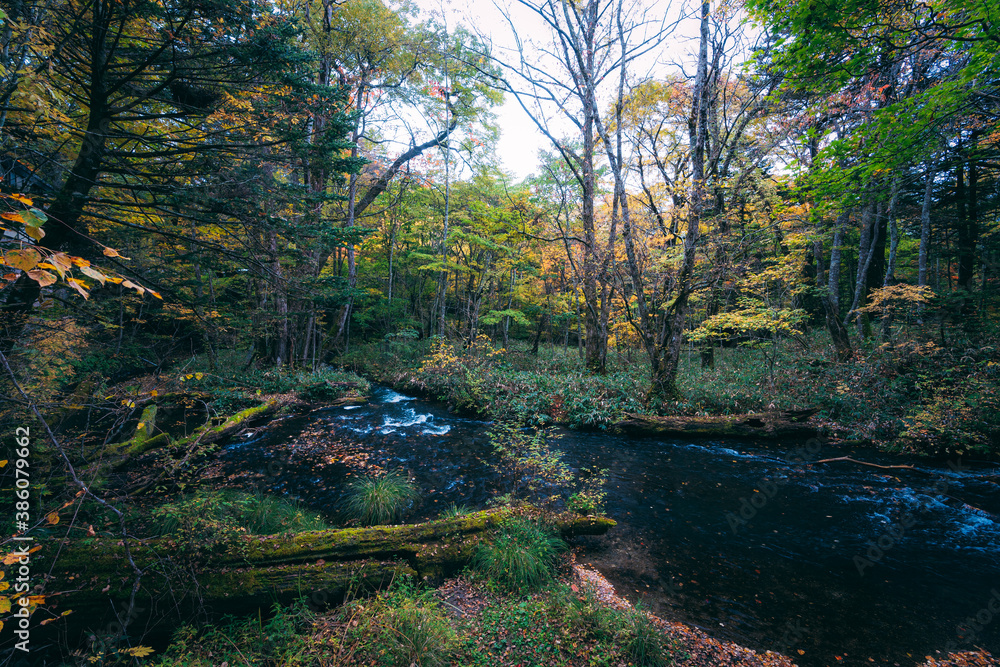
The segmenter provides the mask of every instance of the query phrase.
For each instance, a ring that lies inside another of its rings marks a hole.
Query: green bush
[[[456,639],[455,632],[429,590],[419,591],[408,582],[397,587],[386,601],[386,609],[379,619],[383,629],[382,638],[392,665],[399,667],[409,667],[414,664],[423,667],[442,667],[450,664]]]
[[[565,543],[552,531],[536,522],[523,519],[511,519],[504,524],[492,541],[481,544],[473,558],[471,565],[472,569],[486,579],[491,585],[511,592],[537,590],[553,580],[556,556],[565,549]]]
[[[418,497],[417,487],[403,474],[391,471],[381,475],[365,477],[349,485],[348,494],[342,505],[342,511],[346,518],[367,526],[388,524],[398,521]]]

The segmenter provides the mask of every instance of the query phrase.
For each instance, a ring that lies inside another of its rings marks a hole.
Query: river
[[[596,432],[566,431],[556,443],[573,468],[607,468],[607,514],[620,523],[604,538],[577,538],[584,550],[579,560],[596,565],[623,595],[669,620],[678,620],[758,650],[778,650],[805,667],[840,665],[914,665],[948,650],[981,647],[1000,655],[1000,600],[1000,467],[957,461],[939,463],[846,450],[817,442],[757,443],[742,441],[629,438]],[[368,404],[324,408],[228,442],[221,455],[221,472],[237,484],[296,497],[314,509],[333,516],[347,477],[364,469],[383,468],[406,470],[421,488],[421,499],[408,520],[431,518],[453,502],[478,509],[507,487],[490,465],[489,423],[452,415],[439,405],[379,387]],[[844,455],[882,465],[913,464],[913,470],[882,469],[845,462],[816,464],[809,461]]]

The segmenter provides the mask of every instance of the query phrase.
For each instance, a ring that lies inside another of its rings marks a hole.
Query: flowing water
[[[872,468],[845,462],[811,465],[809,461],[852,454],[840,448],[801,441],[778,445],[730,441],[631,438],[595,433],[567,432],[557,443],[573,468],[608,468],[607,511],[620,524],[605,537],[578,539],[586,551],[580,560],[595,564],[623,594],[670,620],[678,620],[753,648],[779,650],[804,666],[855,665],[915,665],[940,652],[981,647],[1000,656],[1000,467],[951,462],[949,466],[858,451],[854,457],[883,465],[914,464],[914,470]],[[430,518],[452,503],[482,508],[490,497],[510,489],[490,466],[489,423],[454,416],[435,404],[379,388],[368,405],[325,408],[228,443],[222,455],[223,471],[236,481],[301,498],[309,507],[334,515],[346,479],[365,470],[387,468],[406,470],[421,488],[421,499],[409,519]]]

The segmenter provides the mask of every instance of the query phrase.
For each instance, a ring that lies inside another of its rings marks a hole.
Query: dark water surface
[[[624,595],[670,620],[679,620],[756,649],[780,650],[804,666],[855,665],[914,665],[946,651],[982,647],[1000,656],[1000,612],[1000,581],[1000,469],[995,466],[950,466],[861,452],[855,457],[884,465],[913,463],[915,470],[880,469],[847,463],[811,464],[807,461],[851,454],[843,449],[795,442],[780,445],[739,442],[632,438],[570,431],[557,443],[571,466],[609,469],[607,511],[620,524],[605,537],[581,539],[587,556]],[[412,518],[430,518],[453,502],[481,508],[491,496],[506,490],[489,465],[488,423],[453,416],[434,404],[379,388],[370,404],[323,409],[229,443],[222,455],[224,471],[271,492],[294,495],[321,512],[334,513],[346,476],[366,466],[406,469],[414,477],[423,494]]]

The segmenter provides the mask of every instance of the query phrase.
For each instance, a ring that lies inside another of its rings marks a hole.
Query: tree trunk
[[[895,269],[899,240],[899,236],[897,218],[897,209],[900,186],[900,177],[898,176],[893,179],[892,192],[888,210],[888,220],[890,235],[889,255],[885,275],[883,282],[883,286],[889,286],[895,283]]]
[[[817,426],[807,422],[817,410],[805,410],[794,412],[696,417],[669,417],[646,415],[629,415],[627,419],[614,425],[615,429],[625,434],[643,436],[751,437],[760,438],[813,437],[819,432]]]
[[[710,2],[703,2],[701,8],[700,41],[698,64],[693,95],[693,106],[688,125],[692,172],[689,207],[682,264],[677,277],[677,291],[671,308],[663,320],[663,324],[656,341],[657,355],[653,360],[650,396],[654,401],[675,399],[679,393],[676,382],[684,331],[686,323],[688,302],[694,286],[695,253],[700,231],[701,216],[705,198],[705,154],[707,139],[707,107],[706,92]]]
[[[850,211],[845,211],[839,215],[836,222],[828,274],[827,293],[823,301],[826,324],[836,351],[838,361],[846,361],[853,355],[848,332],[840,316],[839,305],[839,286],[842,260],[842,247],[846,226],[850,216]]]
[[[931,225],[930,215],[934,175],[932,158],[927,161],[924,193],[921,214],[921,229],[918,262],[918,286],[927,286],[928,255],[930,239]]]

